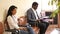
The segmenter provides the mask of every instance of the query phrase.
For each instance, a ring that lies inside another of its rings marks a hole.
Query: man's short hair
[[[35,6],[39,4],[37,2],[33,2],[32,6]]]

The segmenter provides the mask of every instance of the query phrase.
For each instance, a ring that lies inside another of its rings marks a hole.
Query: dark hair
[[[9,15],[12,16],[12,13],[13,9],[17,8],[17,7],[13,5],[9,7],[7,14],[5,21],[7,20],[7,18]]]
[[[37,2],[33,2],[32,6],[35,6],[39,4]]]
[[[9,15],[12,16],[12,12],[10,12],[14,10],[12,9],[18,8],[16,6],[12,5],[13,6],[10,6],[7,14],[7,18]]]

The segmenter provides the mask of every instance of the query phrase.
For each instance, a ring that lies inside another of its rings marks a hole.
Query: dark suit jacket
[[[35,22],[36,18],[35,15],[32,9],[33,8],[31,8],[27,10],[27,22],[32,25],[36,25],[35,24],[36,20]]]

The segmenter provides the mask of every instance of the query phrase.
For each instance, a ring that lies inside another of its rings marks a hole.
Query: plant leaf
[[[54,11],[53,12],[50,16],[50,19],[52,17],[53,19],[56,15],[57,13],[58,15],[58,9],[57,9]]]

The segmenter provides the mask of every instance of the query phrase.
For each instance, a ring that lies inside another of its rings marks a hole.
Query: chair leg
[[[14,33],[12,32],[12,34],[16,34]]]

